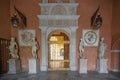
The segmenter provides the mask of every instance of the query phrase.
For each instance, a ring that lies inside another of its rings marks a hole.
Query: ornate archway
[[[70,53],[69,49],[70,51],[69,46],[70,44],[69,37],[66,33],[60,30],[55,30],[57,31],[52,31],[54,32],[50,33],[48,40],[48,70],[69,70],[70,68],[70,63],[69,65],[70,61],[69,51]]]
[[[79,15],[75,15],[77,14],[76,8],[77,9],[78,4],[76,3],[61,3],[63,4],[59,3],[41,3],[39,4],[41,8],[41,15],[38,15],[38,16],[40,22],[39,23],[39,29],[40,27],[42,34],[41,32],[42,38],[41,37],[42,41],[41,43],[42,47],[42,58],[41,71],[47,71],[48,69],[48,38],[50,33],[57,30],[61,30],[65,32],[69,35],[70,45],[70,70],[72,71],[76,71],[76,30],[78,27],[78,21]],[[61,10],[59,13],[58,9]],[[62,14],[61,12],[62,10]]]

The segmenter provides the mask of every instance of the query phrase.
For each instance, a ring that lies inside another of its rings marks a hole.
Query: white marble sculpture
[[[10,45],[9,46],[10,54],[12,59],[18,59],[19,58],[18,53],[18,46],[16,42],[15,43],[15,38],[13,37],[11,37]]]
[[[85,58],[84,53],[85,49],[85,45],[83,39],[81,38],[79,46],[79,52],[80,56],[79,54],[80,58]]]
[[[97,72],[102,73],[108,73],[108,69],[107,65],[108,59],[97,59],[97,64],[96,68]]]
[[[21,71],[20,60],[18,59],[10,59],[7,61],[8,65],[8,74],[14,74],[22,72]]]
[[[104,54],[106,50],[107,46],[108,45],[104,42],[104,38],[102,36],[99,43],[99,44],[98,57],[99,58],[101,59],[104,58]]]
[[[86,74],[87,72],[87,59],[80,59],[79,62],[79,73]]]
[[[32,38],[32,58],[37,58],[37,54],[38,44],[36,40],[34,39],[36,38]]]
[[[35,58],[31,58],[30,60],[29,58],[29,74],[35,74],[39,72],[39,60]]]

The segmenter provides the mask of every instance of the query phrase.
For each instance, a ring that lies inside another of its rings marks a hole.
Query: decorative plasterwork
[[[62,3],[64,1],[60,0],[56,0],[57,3]],[[42,3],[48,3],[48,0],[42,0]],[[75,0],[69,0],[70,3],[75,3]]]
[[[35,30],[19,30],[19,36],[18,34],[19,38],[19,45],[22,46],[31,46],[33,36],[34,38],[35,36]]]
[[[54,14],[55,15],[61,14],[61,15],[76,15],[76,13],[77,11],[76,10],[77,10],[78,3],[49,3],[47,4],[47,3],[39,4],[41,8],[41,15],[51,15]],[[55,12],[54,10],[56,10]],[[52,11],[54,11],[53,13]],[[59,12],[60,12],[60,13]],[[55,14],[56,13],[56,14]],[[61,13],[62,13],[62,14]]]
[[[43,3],[41,3],[39,4],[41,8],[41,15],[38,15],[39,21],[39,28],[41,29],[42,39],[41,37],[42,41],[41,43],[42,47],[41,46],[42,50],[42,56],[41,63],[42,61],[41,67],[41,71],[47,71],[48,65],[48,37],[49,37],[48,35],[52,32],[57,30],[59,31],[60,29],[60,31],[64,30],[64,32],[65,32],[69,35],[70,41],[70,57],[69,55],[70,61],[70,70],[72,71],[76,71],[76,30],[78,27],[78,23],[79,15],[77,15],[77,9],[78,3],[47,3],[47,0]],[[74,2],[74,0],[69,0],[72,2]]]
[[[76,26],[77,28],[78,24],[78,20],[76,19],[71,19],[73,18],[69,19],[66,19],[64,16],[64,19],[51,19],[47,18],[49,19],[45,18],[47,19],[42,19],[39,17],[41,20],[39,24],[41,27],[47,26],[56,27],[65,27]],[[51,18],[52,18],[52,17],[51,16]],[[61,18],[61,17],[60,16],[60,18]]]
[[[83,30],[83,39],[86,47],[87,46],[98,46],[99,38],[99,30],[93,30],[89,29],[87,30]]]

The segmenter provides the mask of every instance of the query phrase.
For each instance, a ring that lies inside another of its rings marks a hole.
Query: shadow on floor
[[[110,74],[102,74],[95,72],[89,72],[86,74],[79,74],[78,72],[66,71],[50,71],[46,72],[40,72],[37,74],[30,74],[26,73],[14,74],[0,74],[0,80],[120,80],[120,73],[110,72],[108,73]]]

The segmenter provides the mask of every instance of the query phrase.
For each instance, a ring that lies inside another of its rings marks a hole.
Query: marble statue
[[[81,38],[79,46],[79,52],[80,56],[79,54],[80,58],[85,58],[84,53],[85,49],[85,45],[83,39]]]
[[[108,45],[104,42],[104,38],[102,36],[99,43],[98,56],[100,58],[104,58],[104,54],[106,50],[107,46]]]
[[[32,38],[32,58],[37,58],[37,54],[38,44],[36,40],[34,39],[36,38]]]
[[[18,53],[18,46],[16,42],[15,43],[15,38],[13,37],[11,37],[10,46],[9,44],[9,49],[11,57],[11,58],[16,59],[18,59],[19,58]]]

